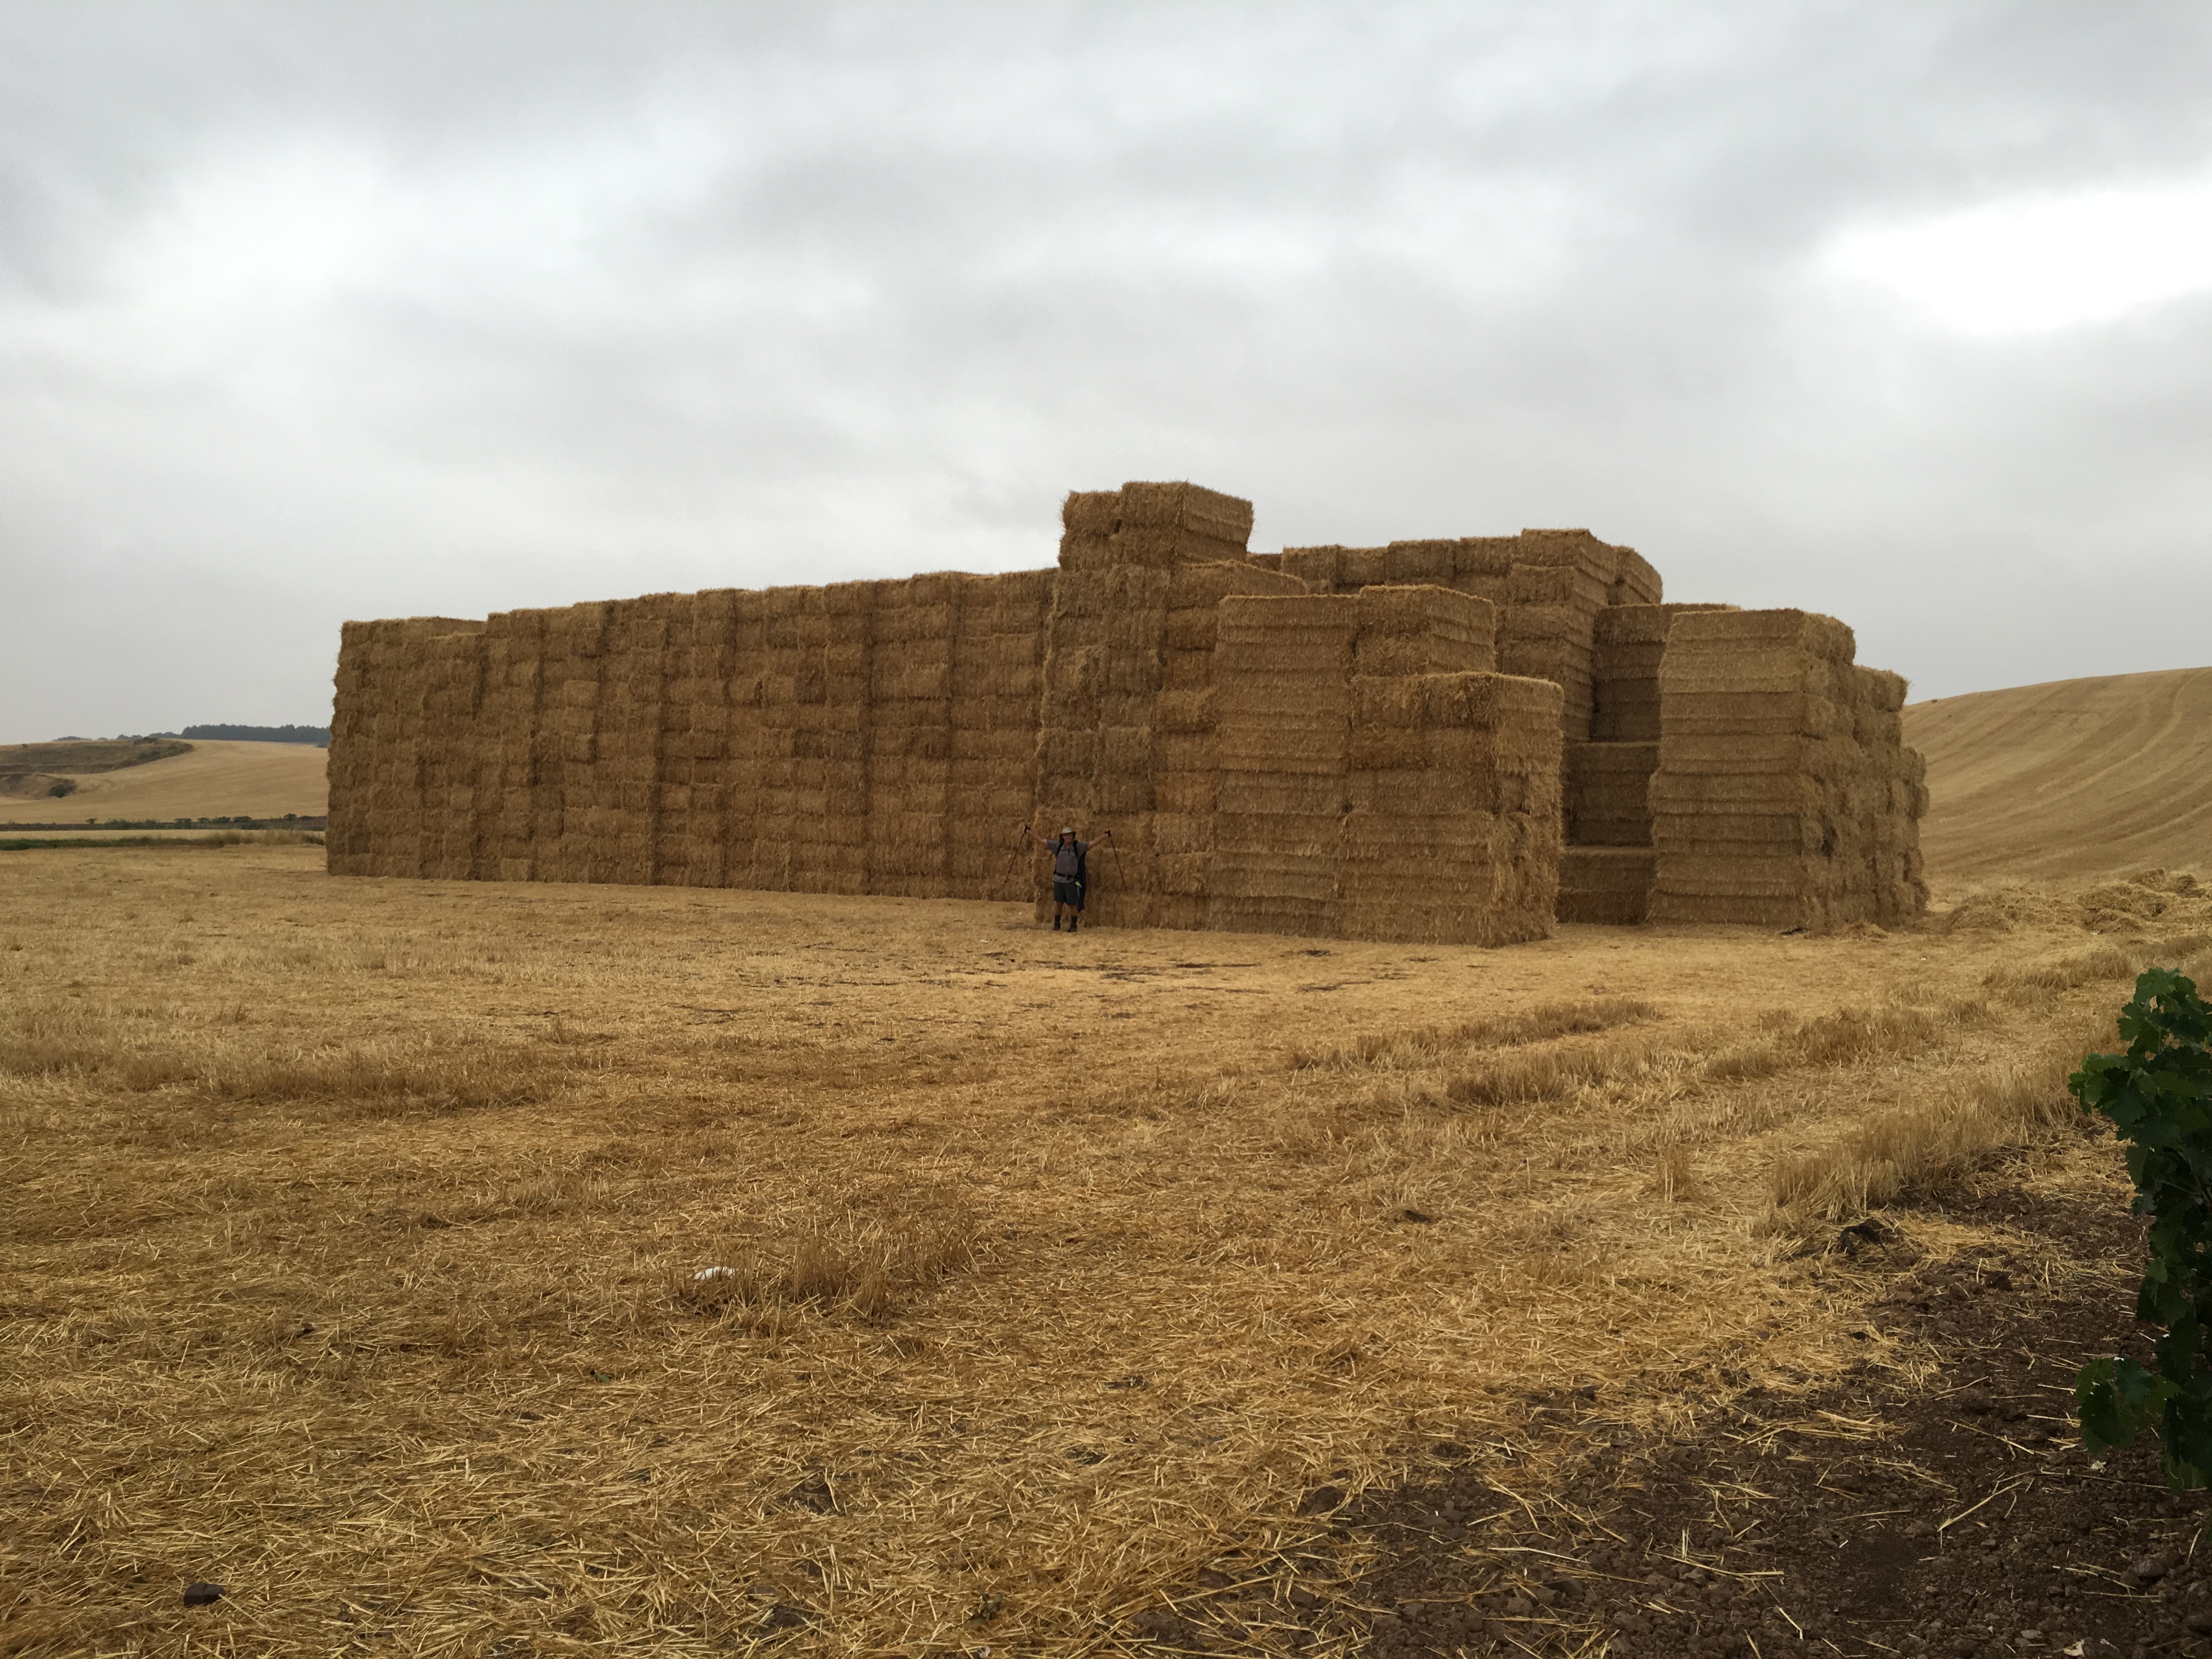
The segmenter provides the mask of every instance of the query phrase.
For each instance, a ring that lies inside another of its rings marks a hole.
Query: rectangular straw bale
[[[1559,921],[1635,926],[1646,921],[1656,869],[1656,852],[1644,847],[1568,847],[1562,851],[1556,915]]]
[[[1592,635],[1598,608],[1574,604],[1542,601],[1516,602],[1510,599],[1502,608],[1499,627],[1502,640],[1514,643],[1556,641],[1575,647],[1584,675],[1589,672]]]
[[[1658,763],[1658,744],[1568,743],[1565,744],[1562,771],[1565,840],[1569,845],[1645,846],[1650,843],[1652,805],[1649,788]]]
[[[1668,695],[1715,694],[1773,695],[1793,694],[1815,696],[1848,707],[1856,700],[1857,687],[1848,665],[1829,662],[1797,646],[1768,647],[1753,644],[1738,648],[1676,646],[1669,649],[1662,662]]]
[[[1506,589],[1506,602],[1512,606],[1537,606],[1593,615],[1607,605],[1613,589],[1603,570],[1577,562],[1553,565],[1516,564],[1510,572]]]
[[[1808,771],[1753,771],[1691,773],[1662,769],[1651,775],[1647,795],[1654,812],[1693,817],[1735,812],[1820,812],[1832,797],[1834,781]]]
[[[1125,482],[1120,493],[1120,515],[1124,529],[1131,526],[1187,529],[1218,539],[1241,542],[1249,537],[1254,514],[1251,502],[1183,481],[1163,483]]]
[[[1165,568],[1179,563],[1244,556],[1251,520],[1250,503],[1186,483],[1160,483],[1131,482],[1121,490],[1119,526],[1110,538],[1110,557],[1117,566]]]
[[[1218,560],[1178,565],[1170,574],[1164,600],[1170,611],[1199,610],[1211,613],[1221,600],[1233,594],[1303,596],[1307,591],[1304,583],[1294,575],[1271,570],[1245,560]]]
[[[1663,600],[1663,584],[1659,572],[1632,547],[1616,544],[1613,550],[1619,564],[1611,602],[1614,606],[1656,605]]]
[[[1161,658],[1159,683],[1160,693],[1208,690],[1213,686],[1212,653],[1211,649],[1201,651],[1169,648]]]
[[[1671,656],[1679,651],[1686,655],[1713,649],[1796,649],[1827,662],[1849,665],[1855,653],[1855,640],[1850,629],[1832,617],[1794,609],[1731,610],[1686,612],[1678,617],[1668,637]]]
[[[1454,561],[1455,586],[1502,603],[1513,566],[1520,558],[1520,538],[1516,537],[1469,537],[1459,538]]]
[[[1662,690],[1662,741],[1666,736],[1730,738],[1802,736],[1826,738],[1853,739],[1855,725],[1850,707],[1817,695],[1783,691],[1693,691],[1679,690],[1670,682]]]
[[[1151,829],[1153,848],[1161,855],[1211,853],[1215,844],[1215,820],[1213,812],[1186,813],[1161,811],[1155,813]]]
[[[1280,556],[1280,568],[1284,574],[1304,582],[1310,592],[1325,594],[1336,592],[1340,587],[1339,576],[1340,558],[1345,550],[1340,544],[1284,549]]]
[[[1660,776],[1675,775],[1758,774],[1797,772],[1815,778],[1837,778],[1857,763],[1854,744],[1794,732],[1735,735],[1683,734],[1669,730],[1661,738]]]
[[[1525,527],[1515,539],[1514,564],[1523,566],[1575,567],[1598,576],[1608,590],[1620,572],[1620,550],[1599,539],[1586,528],[1550,529]]]
[[[1355,593],[1360,587],[1388,584],[1388,552],[1385,547],[1346,547],[1340,550],[1337,562],[1337,592]]]
[[[1457,538],[1395,540],[1383,549],[1383,584],[1395,586],[1420,585],[1449,586],[1454,578],[1458,545]]]
[[[1832,856],[1835,849],[1833,821],[1823,814],[1760,814],[1742,811],[1694,815],[1654,812],[1651,843],[1669,859],[1682,854],[1732,854],[1745,856],[1799,854]]]
[[[1352,673],[1370,677],[1495,672],[1498,609],[1488,601],[1442,586],[1374,586],[1359,590]]]
[[[1035,629],[1023,632],[981,632],[964,625],[948,647],[948,659],[955,671],[963,675],[990,673],[1008,669],[1032,670],[1040,655],[1042,641]]]
[[[1601,742],[1647,742],[1658,740],[1662,734],[1662,699],[1655,673],[1650,678],[1593,680],[1591,690],[1592,713],[1590,728],[1591,740]]]
[[[1599,669],[1609,672],[1613,659],[1610,653],[1638,647],[1663,648],[1671,636],[1674,619],[1682,615],[1737,610],[1734,605],[1682,602],[1678,604],[1634,603],[1612,605],[1598,612],[1593,623],[1593,641]],[[1656,648],[1648,659],[1639,655],[1621,660],[1636,662],[1639,670],[1648,663],[1656,665]]]
[[[1826,860],[1816,852],[1780,851],[1747,854],[1731,849],[1661,855],[1659,879],[1654,893],[1654,919],[1702,920],[1720,919],[1708,916],[1668,917],[1671,899],[1686,896],[1792,900],[1811,907],[1807,915],[1825,922],[1825,905],[1820,902],[1826,885]]]

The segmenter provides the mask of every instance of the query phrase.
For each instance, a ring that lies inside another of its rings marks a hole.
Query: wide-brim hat
[[[1072,836],[1076,833],[1073,827],[1067,827],[1061,830],[1059,833],[1061,836]]]

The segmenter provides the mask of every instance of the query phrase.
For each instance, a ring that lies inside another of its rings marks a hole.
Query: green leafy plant
[[[2212,1485],[2212,1014],[2191,980],[2172,969],[2154,969],[2142,974],[2118,1024],[2126,1053],[2088,1054],[2067,1085],[2084,1109],[2107,1116],[2128,1146],[2127,1165],[2137,1191],[2132,1212],[2151,1217],[2147,1263],[2137,1300],[2136,1317],[2161,1329],[2154,1370],[2126,1358],[2100,1358],[2081,1370],[2075,1389],[2086,1445],[2096,1453],[2132,1443],[2145,1428],[2157,1425],[2167,1485],[2178,1491]]]

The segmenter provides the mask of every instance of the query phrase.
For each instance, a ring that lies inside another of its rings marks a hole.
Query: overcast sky
[[[1120,4],[234,3],[0,3],[0,740],[325,718],[343,618],[488,611],[652,592],[1050,563],[1065,490],[1185,476],[1256,502],[1255,549],[1582,525],[1644,551],[1677,599],[1806,605],[1852,623],[1863,660],[1910,674],[1917,696],[2212,660],[2212,6],[1906,3]]]

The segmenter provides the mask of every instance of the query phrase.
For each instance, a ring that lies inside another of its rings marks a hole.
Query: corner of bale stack
[[[478,757],[477,707],[482,693],[483,621],[422,617],[348,623],[342,628],[340,662],[334,680],[331,787],[326,866],[336,874],[416,877],[460,865],[463,876],[474,871]]]
[[[1898,837],[1877,806],[1891,799],[1887,781],[1905,763],[1879,744],[1883,730],[1878,703],[1902,689],[1892,676],[1867,677],[1851,663],[1855,640],[1845,625],[1818,614],[1784,609],[1686,614],[1674,621],[1663,662],[1660,767],[1650,787],[1659,869],[1650,913],[1654,920],[1737,922],[1818,929],[1893,913],[1909,893],[1901,853],[1884,866],[1880,848]],[[1862,709],[1875,744],[1861,741]]]
[[[1917,752],[1904,746],[1901,714],[1909,688],[1905,678],[1892,672],[1860,667],[1854,669],[1853,733],[1862,756],[1862,810],[1870,821],[1867,833],[1870,845],[1869,911],[1873,921],[1889,926],[1908,921],[1923,913],[1929,898],[1918,842],[1918,822],[1927,805],[1924,763]]]
[[[1344,937],[1495,945],[1548,935],[1557,900],[1560,851],[1559,687],[1550,682],[1474,672],[1356,678],[1347,747],[1346,804],[1339,849],[1339,925]]]
[[[1680,615],[1737,609],[1733,605],[1696,604],[1614,605],[1599,611],[1594,619],[1591,668],[1593,712],[1589,736],[1592,741],[1656,743],[1660,738],[1660,667],[1674,620]]]
[[[1631,550],[1601,542],[1586,529],[1529,529],[1513,539],[1510,548],[1491,545],[1468,548],[1463,557],[1492,564],[1510,557],[1504,578],[1490,577],[1489,590],[1499,595],[1503,608],[1499,628],[1498,666],[1510,674],[1550,679],[1562,687],[1562,735],[1575,741],[1590,738],[1594,702],[1593,661],[1596,617],[1622,599],[1656,591],[1657,574]]]

